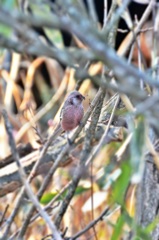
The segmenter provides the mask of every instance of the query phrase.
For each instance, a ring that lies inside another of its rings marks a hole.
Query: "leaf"
[[[88,187],[78,186],[76,189],[75,194],[76,196],[81,194],[86,191],[90,189],[90,187]]]
[[[49,203],[58,193],[59,192],[53,192],[51,193],[52,192],[44,194],[40,200],[40,203],[45,205]],[[79,195],[88,190],[89,189],[91,188],[89,188],[80,186],[78,187],[77,188],[75,194],[75,195]],[[62,199],[66,196],[67,190],[57,198],[57,202],[58,201]]]
[[[149,232],[147,233],[151,233],[156,227],[159,222],[159,218],[157,215],[156,217],[145,229]]]
[[[133,235],[132,240],[151,240],[150,232],[149,232],[147,228],[143,228],[143,227],[137,225],[135,219],[131,218],[125,210],[123,208],[123,210],[119,218],[118,219],[117,223],[114,227],[114,231],[111,240],[116,240],[120,239],[120,237],[123,231],[125,231],[127,229],[126,225],[128,225],[133,233]]]
[[[116,181],[119,176],[120,176],[122,172],[120,168],[117,169],[112,173],[109,175],[108,175],[106,183],[104,187],[103,188],[104,190],[108,190],[112,184],[112,183]]]
[[[112,240],[119,240],[120,238],[121,232],[122,234],[122,229],[124,225],[125,221],[124,219],[124,215],[121,215],[118,219],[118,220],[113,233],[111,239]]]
[[[46,205],[44,204],[48,204],[57,194],[58,193],[47,193],[45,194],[44,194],[40,200],[40,203]]]
[[[12,30],[8,27],[4,25],[0,24],[0,35],[2,35],[6,37],[10,37],[11,36]]]
[[[134,235],[133,240],[140,240],[144,239],[145,240],[149,240],[151,239],[150,235],[151,231],[148,231],[148,228],[137,225],[136,220],[135,218],[131,218],[128,213],[124,210],[124,216],[126,224],[128,224],[128,225],[132,231]],[[152,226],[150,227],[151,229],[152,231]]]
[[[133,174],[132,181],[134,184],[138,183],[141,179],[143,173],[144,167],[144,159],[145,145],[146,133],[145,135],[146,129],[146,128],[143,116],[139,116],[138,119],[137,123],[137,127],[134,130],[134,132],[132,136],[132,139],[130,147],[131,151],[131,163]]]
[[[136,232],[137,230],[136,236],[132,239],[135,240],[151,240],[152,239],[150,235],[146,229],[139,226],[138,228],[137,226]]]
[[[131,169],[130,162],[128,161],[126,162],[124,162],[121,167],[121,173],[117,180],[113,185],[112,196],[113,197],[113,201],[122,205],[123,205],[124,200],[125,196],[125,193],[127,189],[128,185],[130,181],[131,173]]]

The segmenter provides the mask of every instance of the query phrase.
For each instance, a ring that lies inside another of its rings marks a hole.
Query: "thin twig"
[[[6,214],[9,207],[9,204],[7,204],[4,211],[0,220],[0,226],[1,226],[4,220]]]
[[[93,193],[94,195],[93,182],[93,164],[91,161],[90,173],[91,171],[91,177],[90,175],[91,181],[90,179],[91,183],[91,189],[90,187],[91,195],[91,217],[93,221],[94,219],[94,200]],[[94,235],[96,240],[98,240],[97,234],[96,231],[95,226],[91,227],[93,228]]]
[[[146,27],[148,28],[144,28],[140,30],[139,29],[139,33],[143,33],[149,31],[151,31],[155,28],[153,27]],[[119,29],[118,27],[117,31],[123,33],[128,33],[129,31],[130,30],[124,29]]]
[[[109,207],[107,207],[100,215],[100,216],[91,222],[83,229],[77,233],[72,237],[67,240],[74,240],[81,236],[82,235],[86,232],[91,228],[96,225],[99,221],[102,221],[104,216],[108,213],[109,209]]]
[[[90,16],[97,27],[98,20],[95,8],[94,1],[91,0],[87,0],[89,11]]]

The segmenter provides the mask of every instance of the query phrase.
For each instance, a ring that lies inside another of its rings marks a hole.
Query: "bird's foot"
[[[78,126],[82,126],[83,124],[83,122],[81,120],[78,124]]]

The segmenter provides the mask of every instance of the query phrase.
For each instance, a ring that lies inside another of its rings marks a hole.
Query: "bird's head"
[[[70,103],[76,106],[80,105],[85,98],[82,94],[75,90],[76,91],[72,91],[69,95],[67,99],[68,99],[69,103]]]

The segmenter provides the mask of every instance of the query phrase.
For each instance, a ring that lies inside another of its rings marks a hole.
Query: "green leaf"
[[[89,187],[78,186],[76,189],[75,194],[75,195],[79,195],[85,192],[91,188]]]
[[[133,132],[132,139],[130,146],[131,152],[131,164],[133,173],[133,177],[132,179],[133,183],[138,183],[141,179],[143,173],[144,167],[144,154],[145,150],[146,128],[145,122],[143,116],[139,116],[137,120],[137,127],[135,128]]]
[[[40,200],[40,203],[46,205],[44,204],[48,204],[57,194],[58,193],[47,193],[45,194],[44,194]]]
[[[11,36],[12,30],[8,27],[4,25],[0,24],[0,35],[2,35],[6,37],[10,37]]]
[[[44,194],[40,200],[40,203],[45,205],[49,203],[58,193],[59,192],[51,193],[52,192]],[[75,195],[79,195],[88,190],[89,189],[91,189],[86,187],[80,186],[79,185],[76,189]],[[66,196],[67,190],[65,192],[58,197],[57,201],[61,200],[62,199]]]
[[[121,215],[118,219],[117,223],[114,230],[113,234],[111,238],[111,240],[119,240],[120,239],[120,235],[121,235],[124,224],[125,224],[124,215]]]
[[[124,218],[127,225],[128,223],[128,225],[133,233],[134,235],[133,240],[151,240],[150,233],[152,231],[148,231],[148,229],[146,228],[140,227],[142,226],[137,225],[136,219],[129,216],[129,215],[125,209],[123,210]]]
[[[1,0],[0,3],[0,7],[2,7],[9,11],[13,11],[16,5],[16,0]],[[7,26],[0,23],[0,35],[2,35],[6,37],[10,37],[12,33],[12,29]]]
[[[135,240],[151,240],[152,239],[150,235],[146,229],[139,226],[139,228],[138,226],[136,230],[137,230],[136,236],[132,239]]]
[[[127,211],[123,208],[123,209],[119,218],[118,219],[117,224],[112,227],[114,227],[114,231],[111,240],[116,240],[120,239],[121,234],[125,231],[123,227],[124,227],[125,224],[129,226],[131,231],[132,231],[133,235],[132,240],[151,240],[150,232],[149,232],[147,228],[143,228],[143,227],[137,225],[136,221],[128,215]]]
[[[112,196],[113,197],[113,201],[120,204],[121,205],[123,205],[124,200],[125,196],[125,193],[127,189],[130,179],[131,175],[131,169],[130,162],[128,161],[126,162],[124,162],[121,167],[121,173],[117,180],[113,185]]]
[[[153,231],[159,222],[159,217],[157,216],[146,228],[146,230],[150,233]]]

